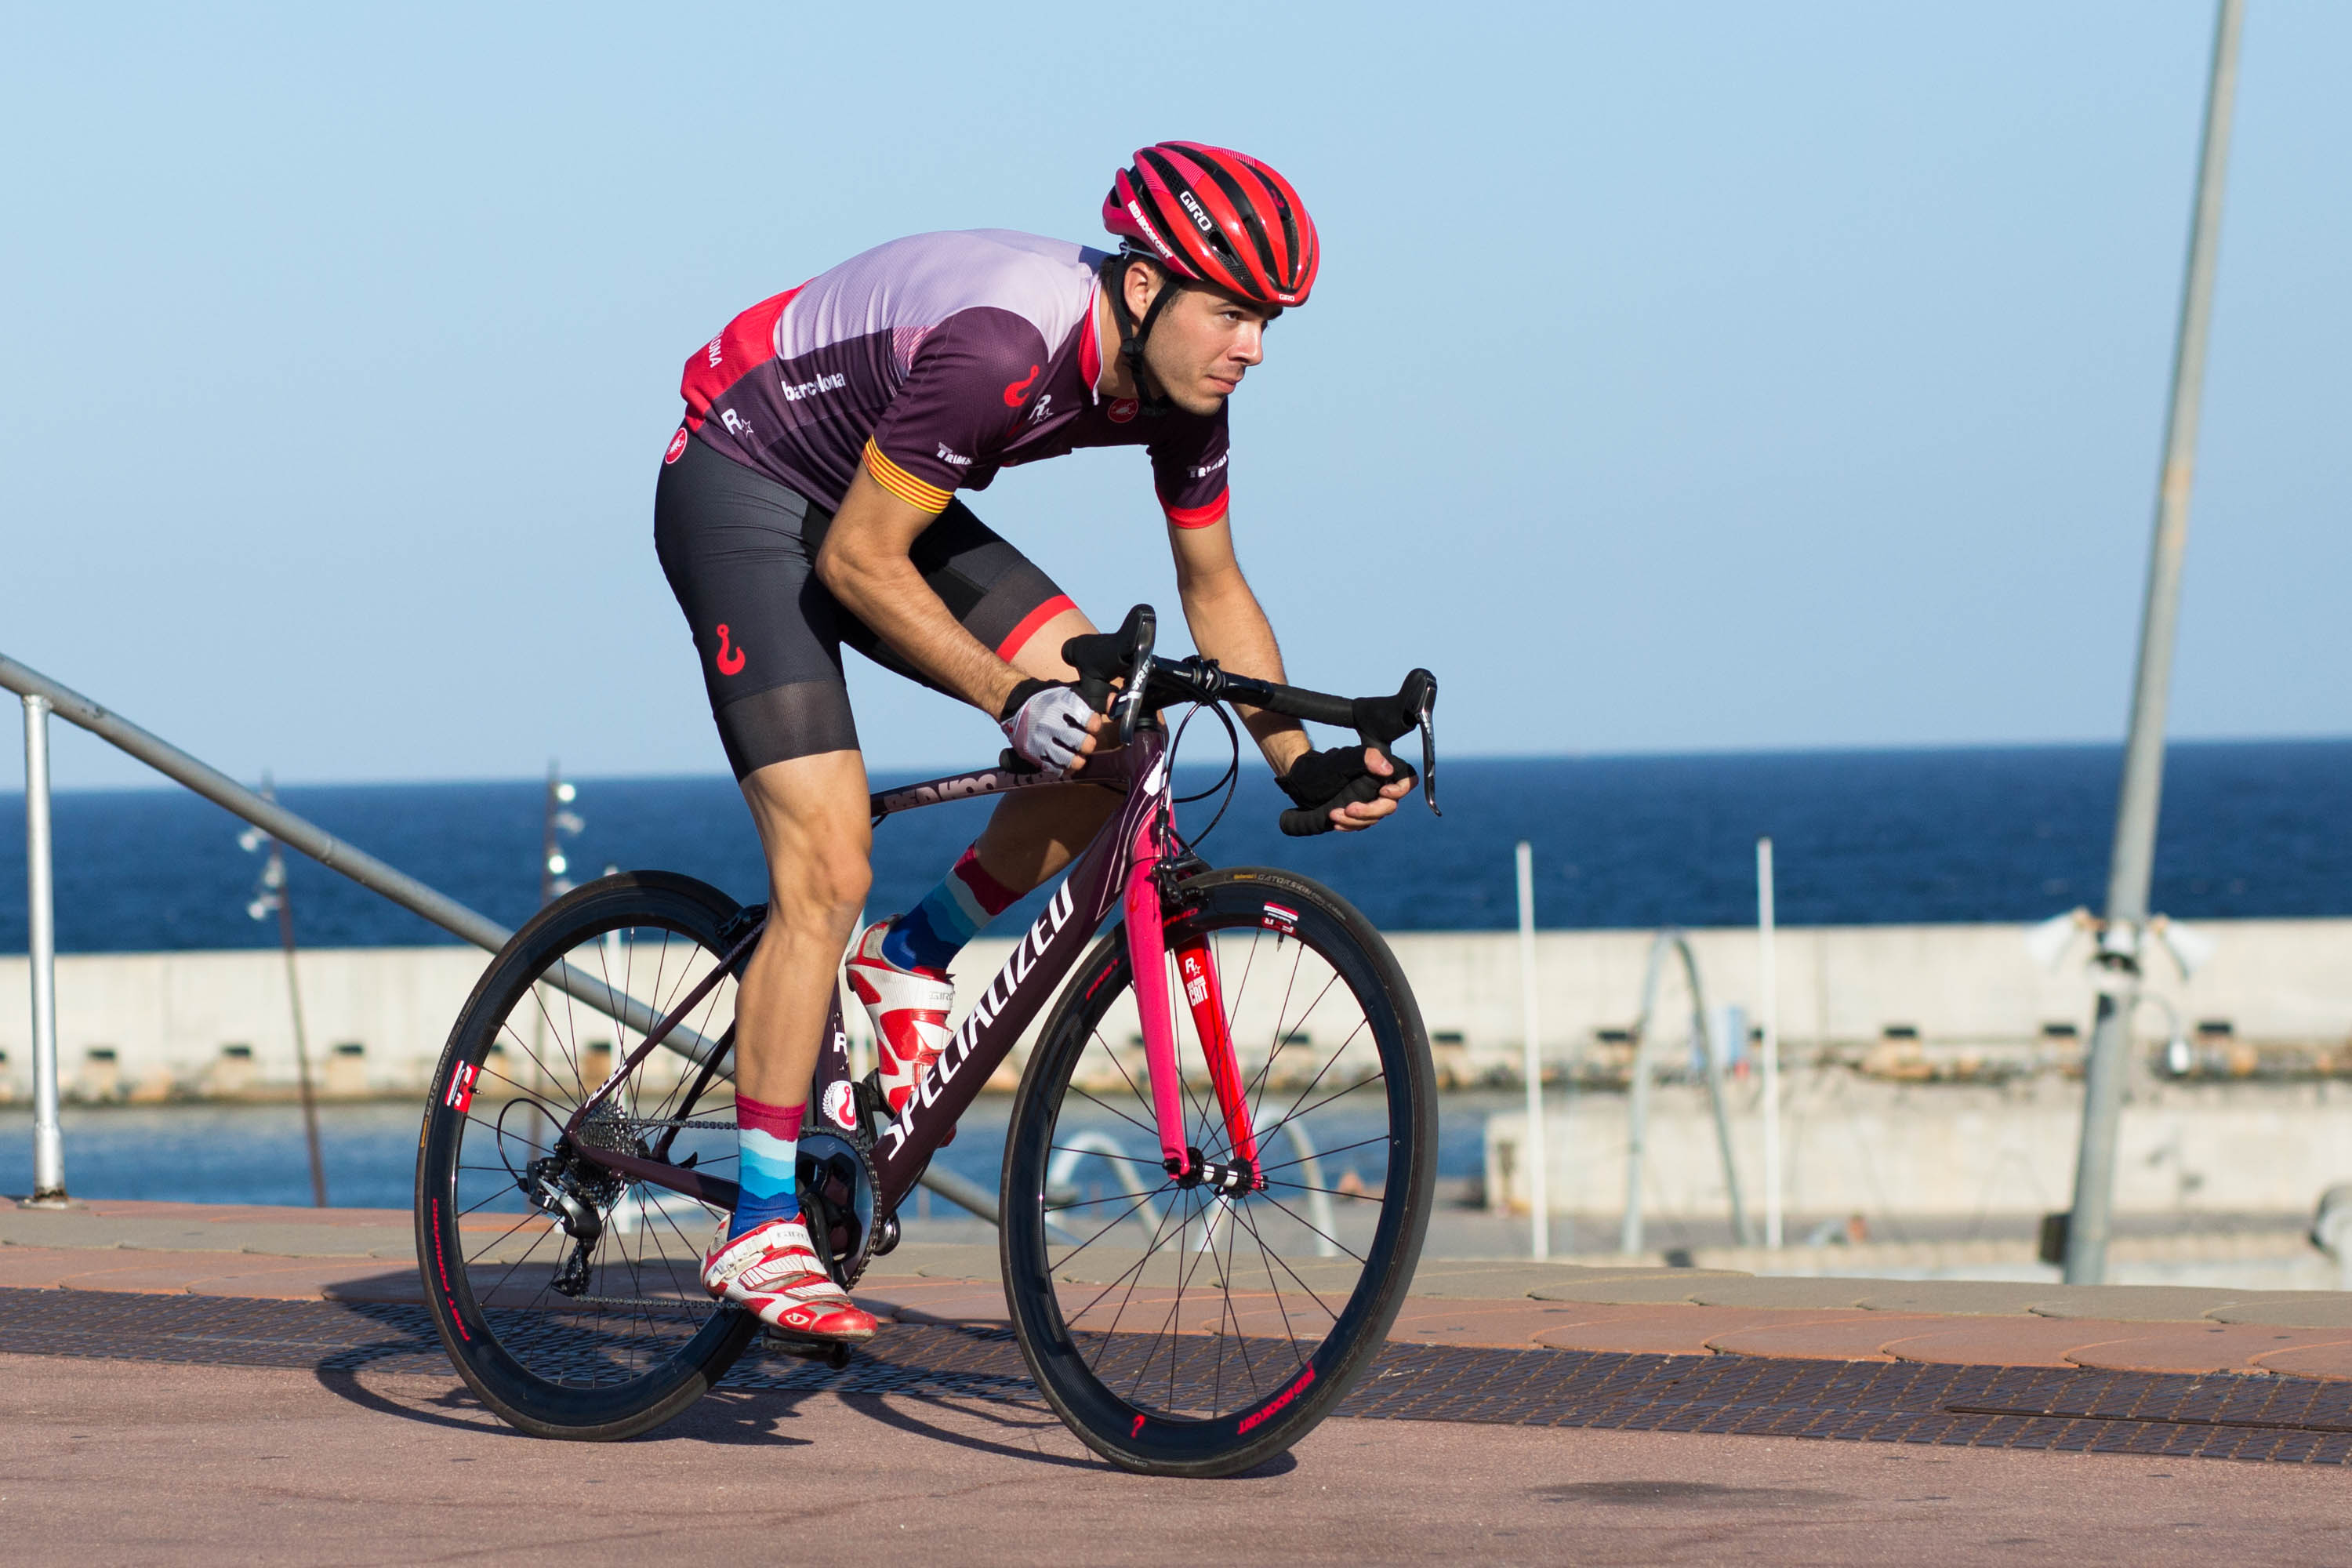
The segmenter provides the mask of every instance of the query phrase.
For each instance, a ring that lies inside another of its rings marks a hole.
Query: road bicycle
[[[1379,932],[1335,892],[1284,869],[1210,868],[1176,832],[1171,763],[1187,722],[1204,710],[1223,720],[1236,757],[1219,784],[1229,805],[1240,746],[1221,704],[1236,702],[1349,729],[1381,748],[1418,729],[1425,800],[1434,812],[1433,677],[1417,668],[1392,697],[1350,700],[1254,680],[1199,658],[1155,658],[1152,611],[1139,605],[1118,631],[1073,638],[1064,651],[1117,741],[1079,775],[1123,798],[922,1078],[906,1114],[889,1116],[873,1075],[855,1079],[837,994],[798,1155],[803,1200],[815,1243],[845,1289],[898,1242],[898,1213],[934,1154],[1058,989],[1019,1074],[1002,1163],[999,1255],[1013,1332],[1038,1391],[1080,1438],[1116,1466],[1202,1478],[1242,1471],[1288,1447],[1327,1415],[1373,1362],[1412,1279],[1429,1215],[1437,1152],[1435,1086],[1423,1025],[1402,973]],[[754,1317],[707,1296],[698,1276],[709,1226],[734,1205],[733,994],[766,915],[685,876],[646,870],[609,876],[552,902],[511,939],[473,989],[436,1068],[417,1162],[416,1238],[430,1307],[456,1368],[486,1405],[524,1433],[574,1440],[626,1438],[671,1419],[715,1384],[761,1330]],[[911,808],[1054,783],[1007,754],[996,767],[875,794],[875,823]],[[1326,814],[1286,812],[1286,832],[1327,831]],[[845,1365],[845,1346],[801,1346]],[[1190,704],[1172,738],[1168,710]]]

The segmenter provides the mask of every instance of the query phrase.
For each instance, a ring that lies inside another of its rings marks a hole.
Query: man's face
[[[1248,368],[1261,363],[1268,312],[1205,287],[1193,285],[1183,288],[1160,313],[1145,345],[1145,362],[1174,405],[1192,415],[1213,416],[1238,385]],[[1136,310],[1139,320],[1149,303],[1149,292]],[[1130,283],[1130,304],[1136,297]]]

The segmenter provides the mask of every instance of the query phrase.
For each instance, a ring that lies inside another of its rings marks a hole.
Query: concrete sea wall
[[[2053,1077],[2001,1086],[1890,1084],[1836,1069],[1793,1078],[1784,1098],[1784,1203],[1790,1215],[2015,1218],[2070,1207],[2081,1117],[2080,1083]],[[2119,1212],[2145,1215],[2308,1215],[2326,1188],[2352,1180],[2352,1082],[2147,1084],[2121,1114],[2115,1201]],[[1545,1114],[1548,1209],[1554,1213],[1617,1215],[1626,1200],[1629,1096],[1555,1094]],[[1654,1096],[1643,1161],[1643,1208],[1651,1215],[1726,1215],[1730,1202],[1712,1117],[1703,1088],[1667,1084]],[[1528,1205],[1524,1114],[1490,1116],[1486,1127],[1487,1206],[1525,1214]],[[1734,1086],[1728,1100],[1734,1156],[1752,1217],[1761,1217],[1762,1128],[1753,1080]]]

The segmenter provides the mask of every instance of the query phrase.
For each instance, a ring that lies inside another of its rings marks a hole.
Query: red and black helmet
[[[1273,309],[1306,303],[1319,267],[1319,245],[1314,224],[1291,185],[1269,165],[1236,152],[1191,142],[1167,142],[1139,149],[1130,167],[1118,172],[1103,207],[1106,227],[1182,277]]]

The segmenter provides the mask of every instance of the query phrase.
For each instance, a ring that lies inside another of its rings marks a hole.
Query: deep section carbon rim
[[[1208,1070],[1194,1001],[1204,990],[1179,956],[1195,940],[1213,956],[1216,984],[1206,1003],[1230,1029],[1255,1128],[1259,1185],[1234,1196],[1179,1183],[1163,1172],[1128,965],[1119,938],[1098,946],[1075,979],[1025,1079],[1007,1153],[1005,1252],[1017,1322],[1049,1398],[1102,1451],[1136,1468],[1210,1472],[1255,1450],[1282,1447],[1318,1419],[1382,1340],[1417,1255],[1434,1170],[1433,1088],[1417,1014],[1384,944],[1341,900],[1297,879],[1228,873],[1201,879],[1198,907],[1169,923],[1169,992],[1175,1000],[1188,1142],[1213,1163],[1237,1159]]]
[[[633,873],[585,887],[541,912],[493,963],[460,1020],[436,1076],[418,1168],[420,1248],[429,1293],[459,1369],[510,1421],[550,1435],[616,1436],[674,1413],[723,1371],[752,1331],[750,1320],[715,1302],[699,1285],[700,1260],[719,1212],[675,1191],[619,1177],[584,1156],[583,1146],[670,1161],[731,1182],[737,1155],[731,1081],[663,1047],[635,1064],[570,1140],[563,1125],[626,1060],[647,1019],[669,1015],[718,969],[730,901],[691,879]],[[737,981],[724,974],[687,1009],[677,1037],[715,1052],[730,1042]]]

